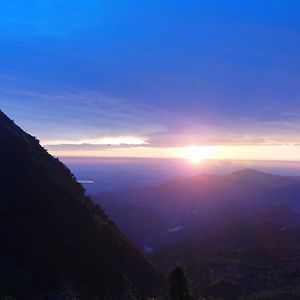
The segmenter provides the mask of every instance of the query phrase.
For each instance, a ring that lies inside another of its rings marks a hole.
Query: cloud
[[[89,140],[96,140],[100,137],[135,137],[146,136],[153,132],[159,132],[165,130],[162,120],[168,118],[165,112],[155,107],[148,104],[135,102],[120,98],[107,96],[99,92],[76,91],[36,92],[25,90],[8,90],[3,87],[0,91],[1,103],[2,109],[14,118],[22,127],[31,132],[41,140],[49,140],[72,141],[88,139]]]
[[[148,144],[148,142],[143,139],[143,138],[131,136],[121,136],[117,137],[104,137],[93,139],[68,140],[45,140],[40,142],[44,146],[64,146],[68,145],[72,146],[81,145],[90,145],[94,146],[98,145],[111,146],[124,146],[128,145],[129,146],[133,145],[135,146]]]
[[[78,183],[85,184],[93,184],[96,183],[92,180],[77,180]]]
[[[151,148],[157,148],[180,147],[190,145],[266,145],[300,144],[300,137],[297,131],[300,127],[299,117],[300,113],[299,109],[284,109],[280,106],[270,106],[261,110],[259,115],[248,115],[242,114],[228,115],[228,112],[213,111],[205,117],[205,109],[198,115],[196,110],[174,110],[171,102],[168,109],[142,101],[132,101],[118,97],[108,96],[96,91],[84,91],[80,90],[48,92],[40,91],[5,89],[0,87],[1,108],[12,117],[27,131],[38,137],[49,151],[95,151],[115,148],[138,147],[143,146]]]

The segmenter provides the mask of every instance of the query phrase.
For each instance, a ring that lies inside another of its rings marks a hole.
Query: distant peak
[[[243,169],[239,171],[236,172],[238,172],[247,174],[251,174],[256,173],[254,174],[259,173],[264,173],[262,172],[254,169],[248,168],[244,168],[246,169]]]
[[[227,175],[231,176],[229,175],[244,176],[249,176],[268,175],[270,175],[263,172],[253,169],[249,168],[247,168],[245,169],[239,170],[231,173]]]

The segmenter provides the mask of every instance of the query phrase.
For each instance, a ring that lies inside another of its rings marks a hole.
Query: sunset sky
[[[2,0],[0,6],[0,108],[27,131],[36,136],[51,153],[58,156],[184,157],[191,145],[200,151],[203,158],[238,159],[300,160],[300,2],[289,0],[220,0],[150,1],[80,0],[26,1]]]

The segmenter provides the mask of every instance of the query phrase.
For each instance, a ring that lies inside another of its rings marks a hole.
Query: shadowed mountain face
[[[230,207],[239,208],[250,208],[259,206],[280,205],[288,206],[300,212],[300,177],[291,177],[277,176],[263,173],[253,170],[247,169],[226,175],[221,176],[205,174],[192,177],[177,177],[165,183],[155,187],[123,190],[115,192],[102,193],[98,195],[100,199],[111,199],[140,206],[147,206],[158,210],[172,222],[176,221],[181,222],[185,217],[190,218],[192,214],[200,214],[204,211]]]
[[[34,299],[43,294],[46,300],[48,295],[54,295],[53,291],[57,290],[66,283],[77,293],[85,295],[88,300],[91,295],[102,296],[111,293],[120,294],[129,282],[142,293],[153,293],[159,284],[159,273],[128,241],[108,218],[100,207],[93,204],[89,197],[85,197],[83,189],[70,172],[61,162],[50,155],[41,147],[36,139],[23,131],[0,111],[0,235],[1,239],[0,250],[0,289],[3,294],[12,295],[21,299]]]
[[[165,183],[155,187],[100,193],[97,198],[114,220],[140,247],[150,239],[155,248],[183,241],[203,241],[220,229],[244,226],[250,226],[267,222],[295,228],[300,226],[300,177],[292,177],[276,176],[259,172],[248,169],[221,176],[204,174],[192,177],[177,177]],[[161,225],[155,233],[151,232],[151,237],[144,231],[144,239],[136,238],[143,235],[142,233],[138,234],[130,230],[130,220],[124,221],[125,215],[120,223],[118,210],[127,205],[138,207],[141,212],[143,208],[151,211],[155,221],[141,217],[140,222],[145,225],[139,228],[141,231],[148,226],[150,222]]]
[[[97,198],[112,218],[139,247],[144,248],[154,262],[166,270],[181,264],[187,268],[189,277],[199,295],[204,295],[211,299],[245,299],[240,297],[259,292],[296,289],[298,294],[300,278],[300,178],[269,175],[253,170],[244,170],[230,174],[221,176],[205,174],[193,177],[177,177],[170,181],[155,187],[119,191],[99,194]],[[248,298],[252,299],[299,299],[299,296],[287,298],[271,296],[268,298]],[[134,217],[129,218],[121,212],[129,210]],[[134,228],[132,220],[142,225]],[[147,229],[153,224],[151,232]]]

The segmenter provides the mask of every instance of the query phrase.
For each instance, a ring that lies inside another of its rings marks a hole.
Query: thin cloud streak
[[[121,136],[119,137],[105,137],[92,139],[72,140],[49,140],[41,141],[42,146],[65,146],[70,145],[68,146],[81,145],[99,145],[114,146],[135,145],[145,145],[149,143],[143,139],[138,137],[128,136]]]

